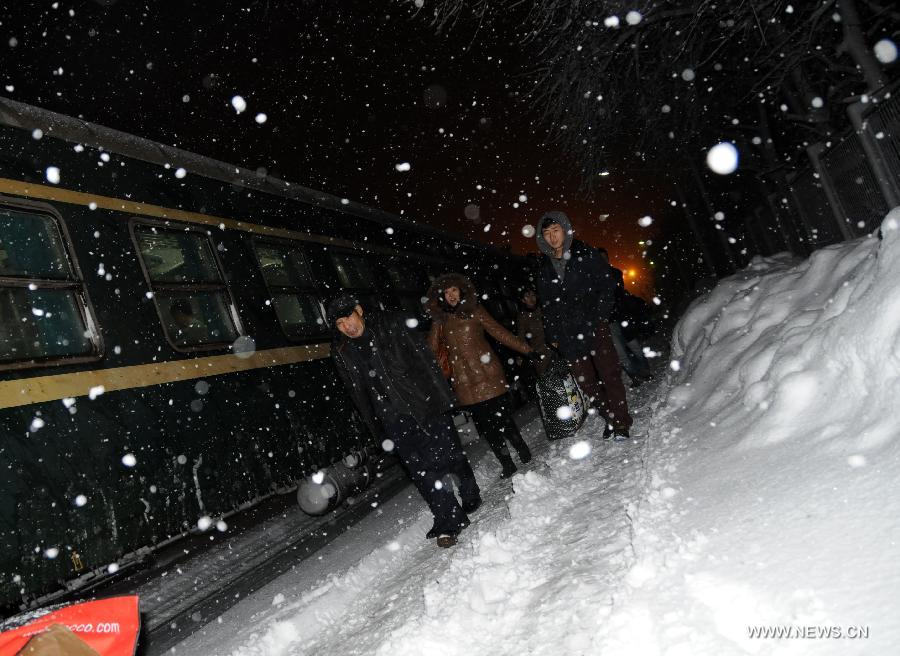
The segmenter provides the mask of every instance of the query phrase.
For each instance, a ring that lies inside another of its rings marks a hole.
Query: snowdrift
[[[680,323],[673,340],[673,359],[679,362],[680,370],[674,377],[668,403],[716,423],[721,433],[726,431],[745,448],[763,447],[784,440],[802,441],[835,455],[852,448],[863,452],[885,446],[898,433],[900,365],[900,240],[897,227],[900,217],[900,207],[887,217],[882,227],[883,241],[872,237],[819,250],[807,260],[795,265],[787,258],[757,259],[744,271],[723,281],[704,299],[694,305]]]
[[[635,511],[635,563],[612,622],[609,653],[685,654],[778,653],[890,653],[899,644],[900,570],[895,555],[900,539],[900,402],[900,207],[889,214],[882,224],[883,239],[874,236],[822,249],[801,263],[784,256],[756,260],[691,306],[673,336],[671,370],[654,414],[646,457],[651,489]],[[628,635],[642,634],[640,649],[628,651]]]

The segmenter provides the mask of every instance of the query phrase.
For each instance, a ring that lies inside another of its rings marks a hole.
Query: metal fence
[[[841,241],[845,238],[835,219],[818,176],[810,163],[795,174],[789,181],[790,188],[794,199],[794,204],[803,223],[807,236],[807,241],[811,249],[817,248]]]
[[[838,210],[850,228],[852,233],[857,235],[866,234],[878,228],[889,208],[866,156],[860,137],[854,131],[845,135],[823,153],[821,160],[824,175],[833,186]]]
[[[865,98],[847,108],[853,128],[830,142],[814,144],[807,149],[810,163],[788,178],[794,209],[802,224],[809,246],[814,248],[874,232],[890,209],[900,204],[900,93],[900,84],[896,84],[870,98]]]
[[[894,93],[888,92],[881,94],[868,103],[861,103],[850,108],[848,112],[860,137],[861,142],[872,165],[881,191],[889,206],[893,207],[900,204],[900,98],[896,98],[900,91],[900,85],[895,85],[893,89]]]

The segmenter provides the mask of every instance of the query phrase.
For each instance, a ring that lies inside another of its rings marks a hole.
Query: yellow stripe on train
[[[325,358],[330,355],[330,346],[327,342],[309,345],[279,348],[257,351],[244,358],[230,354],[70,373],[41,376],[0,382],[0,408],[8,408],[89,395],[93,390],[107,392],[138,388],[256,369],[279,366]]]

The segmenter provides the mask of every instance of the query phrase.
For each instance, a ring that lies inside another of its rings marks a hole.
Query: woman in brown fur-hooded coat
[[[511,417],[512,408],[508,394],[508,386],[501,363],[485,338],[485,332],[504,346],[523,354],[529,354],[532,350],[527,342],[515,336],[496,321],[480,304],[473,284],[466,276],[450,273],[441,276],[433,282],[427,293],[426,308],[433,320],[428,339],[429,344],[436,355],[445,348],[450,367],[450,382],[461,405],[471,412],[479,433],[489,444],[505,469],[502,475],[509,476],[516,470],[505,443],[507,438],[517,450],[523,463],[530,460],[530,453]]]

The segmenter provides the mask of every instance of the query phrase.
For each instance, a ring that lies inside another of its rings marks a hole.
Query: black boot
[[[504,479],[512,477],[517,471],[516,467],[510,459],[509,465],[504,465],[503,471],[501,473],[500,478]]]
[[[516,468],[505,442],[501,435],[498,440],[496,435],[489,435],[488,444],[503,468],[502,478],[508,478],[516,472]]]
[[[474,499],[463,501],[462,506],[463,511],[468,515],[478,510],[482,503],[481,497],[480,496]]]
[[[509,440],[515,449],[522,464],[526,464],[530,462],[532,458],[532,455],[528,446],[520,435],[512,435]]]

